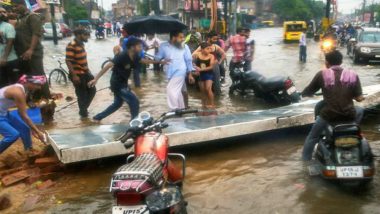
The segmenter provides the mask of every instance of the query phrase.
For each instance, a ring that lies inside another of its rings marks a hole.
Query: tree
[[[275,0],[273,3],[273,11],[283,20],[301,20],[320,19],[324,14],[324,4],[322,1],[306,0]]]
[[[74,20],[88,19],[88,13],[86,9],[82,4],[78,3],[78,1],[74,0],[64,0],[64,8],[66,12],[68,18]]]
[[[142,0],[137,2],[137,6],[138,14],[144,16],[146,16],[150,14],[152,10],[156,15],[160,14],[159,4],[159,0]]]
[[[322,1],[309,0],[305,0],[306,5],[309,7],[312,14],[312,18],[316,20],[318,20],[322,19],[325,15],[325,10],[326,4]]]

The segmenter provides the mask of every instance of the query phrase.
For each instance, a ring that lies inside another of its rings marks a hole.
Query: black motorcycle
[[[105,39],[105,34],[103,29],[97,29],[95,33],[96,39]]]
[[[299,102],[301,98],[299,93],[296,88],[292,80],[288,77],[279,76],[277,77],[267,78],[257,72],[251,71],[244,72],[242,69],[242,65],[235,67],[230,74],[232,81],[232,85],[230,86],[229,93],[233,94],[238,91],[241,95],[245,95],[248,93],[253,93],[256,97],[261,98],[268,102],[281,104],[285,104],[285,105]]]
[[[360,127],[356,124],[340,124],[336,125],[330,125],[321,137],[316,150],[314,157],[317,162],[316,174],[320,174],[323,178],[333,180],[339,181],[344,184],[359,186],[367,183],[372,180],[375,173],[374,160],[374,156],[368,143],[361,133]]]

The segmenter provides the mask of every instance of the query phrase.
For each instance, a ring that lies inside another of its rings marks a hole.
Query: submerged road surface
[[[189,213],[199,214],[252,213],[380,213],[380,174],[376,176],[367,190],[355,191],[326,182],[317,177],[311,177],[307,175],[300,160],[300,151],[309,128],[301,128],[296,130],[278,131],[224,143],[181,148],[177,151],[183,153],[187,156],[187,176],[184,187],[185,198],[189,203]],[[80,167],[60,180],[52,194],[61,203],[53,206],[48,205],[39,211],[46,211],[50,213],[109,213],[113,202],[108,189],[111,175],[125,159],[112,159]],[[310,40],[308,50],[308,62],[304,64],[298,62],[298,44],[282,44],[282,30],[278,28],[251,31],[257,45],[253,68],[266,76],[287,75],[295,80],[297,88],[301,90],[324,64],[323,56],[317,44]],[[141,100],[141,108],[157,115],[167,110],[165,103],[165,77],[149,73],[143,77],[143,87],[136,91]],[[219,113],[225,113],[270,108],[263,101],[253,98],[229,97],[227,85],[217,103]],[[90,40],[87,46],[90,68],[96,74],[103,60],[112,55],[112,47],[118,39],[114,38],[101,41]],[[77,114],[77,109],[75,105],[56,114],[55,121],[49,128],[69,128],[85,126],[90,122],[81,121]],[[361,77],[363,85],[379,84],[379,65],[352,65],[350,58],[345,57],[345,66],[353,68]],[[380,116],[370,115],[365,121],[363,128],[367,138],[373,141],[380,139]],[[92,115],[100,111],[113,101],[109,90],[99,92],[90,110]],[[64,40],[59,47],[52,47],[51,41],[45,42],[46,52],[46,69],[53,69],[56,65],[50,56],[61,53],[68,40]],[[126,122],[130,119],[128,110],[120,109],[120,111],[101,122],[105,124]],[[190,90],[190,106],[200,107],[199,94]],[[62,91],[70,95],[74,95],[71,85],[63,87],[53,86],[54,91]],[[109,75],[103,78],[97,88],[108,87]],[[380,142],[371,143],[375,153],[380,154]],[[57,109],[68,104],[64,100]],[[377,170],[380,171],[379,163],[377,159]]]

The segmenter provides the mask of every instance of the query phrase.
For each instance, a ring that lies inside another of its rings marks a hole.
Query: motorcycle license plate
[[[337,178],[362,178],[363,176],[363,167],[361,166],[352,166],[350,167],[336,167]]]
[[[149,210],[148,212],[147,210],[146,212],[147,207],[148,206],[142,205],[138,206],[114,206],[112,210],[112,214],[141,214],[144,212],[145,213],[143,214],[149,214]]]
[[[294,93],[295,91],[296,93],[296,87],[293,86],[288,89],[287,90],[287,94],[290,95]]]
[[[376,58],[380,58],[380,55],[375,55]]]

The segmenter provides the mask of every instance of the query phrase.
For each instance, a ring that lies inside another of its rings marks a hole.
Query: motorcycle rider
[[[104,38],[105,36],[104,32],[105,30],[104,26],[102,25],[104,24],[99,23],[96,28],[96,37],[99,38]]]
[[[320,109],[320,113],[312,127],[310,132],[307,137],[303,148],[302,159],[309,162],[312,158],[312,154],[315,146],[318,142],[322,132],[326,129],[329,124],[333,124],[341,122],[350,122],[355,121],[358,125],[362,118],[364,110],[361,108],[354,106],[353,99],[359,102],[364,101],[360,80],[356,73],[348,69],[341,67],[343,56],[339,51],[335,50],[326,54],[325,57],[326,62],[325,63],[327,68],[317,73],[309,85],[304,90],[302,93],[303,96],[313,96],[318,90],[322,89],[323,98],[323,102],[317,105]]]

